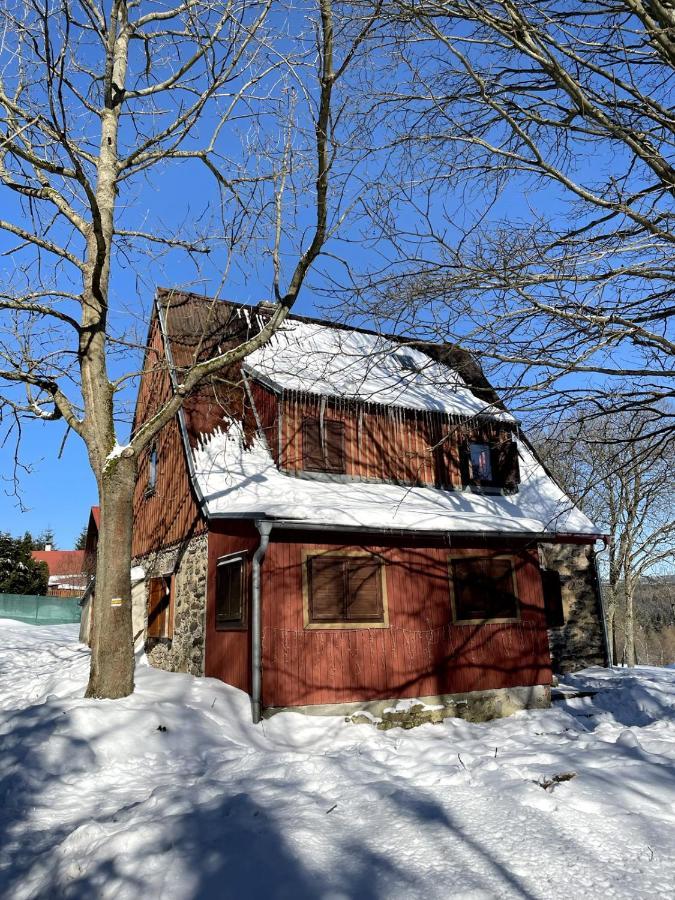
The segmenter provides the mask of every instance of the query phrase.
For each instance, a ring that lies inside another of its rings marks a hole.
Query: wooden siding
[[[384,629],[316,630],[303,628],[302,585],[302,553],[354,549],[354,545],[310,544],[297,541],[271,542],[263,568],[263,702],[265,706],[287,706],[423,696],[549,683],[551,670],[537,549],[514,550],[507,546],[486,548],[411,547],[377,544],[358,548],[379,555],[385,566],[390,627]],[[448,563],[450,554],[514,555],[521,616],[519,623],[452,624]]]
[[[479,420],[425,411],[381,407],[374,404],[332,400],[304,394],[285,394],[278,397],[256,384],[254,400],[273,455],[280,468],[293,474],[303,472],[303,420],[311,417],[344,422],[345,460],[345,474],[355,479],[386,481],[431,486],[461,487],[460,447],[465,440],[495,441],[507,439],[515,428],[486,418]]]
[[[263,706],[290,706],[431,695],[549,683],[551,673],[541,580],[537,550],[522,544],[468,546],[421,540],[384,536],[375,544],[359,544],[357,536],[343,536],[341,543],[327,543],[320,535],[273,532],[262,570],[263,658]],[[389,626],[384,628],[305,628],[303,617],[303,553],[354,552],[376,553],[385,565]],[[520,621],[464,625],[452,623],[448,559],[459,554],[514,556],[520,606]],[[260,540],[252,523],[219,522],[209,534],[209,564],[206,637],[206,674],[250,691],[250,631],[215,631],[215,569],[218,557],[245,550],[251,557]]]
[[[177,416],[163,428],[156,438],[158,454],[156,483],[153,493],[146,493],[148,482],[150,447],[146,448],[139,461],[139,470],[134,495],[134,524],[132,555],[139,558],[162,547],[177,543],[207,529],[193,493]],[[134,422],[142,423],[171,396],[170,377],[165,364],[161,335],[155,318],[150,334],[144,372],[140,385]]]

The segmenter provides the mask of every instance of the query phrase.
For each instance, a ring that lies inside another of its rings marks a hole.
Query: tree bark
[[[101,527],[97,553],[96,588],[92,603],[92,658],[89,682],[86,691],[86,697],[117,699],[131,694],[134,687],[134,659],[132,634],[131,581],[131,549],[133,514],[132,505],[137,466],[135,456],[119,456],[107,462],[100,480]]]
[[[633,586],[626,584],[624,589],[625,599],[625,624],[624,628],[625,640],[625,656],[627,665],[632,667],[636,665],[635,637],[634,632],[634,621]]]

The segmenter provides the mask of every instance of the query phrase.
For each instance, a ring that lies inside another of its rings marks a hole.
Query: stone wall
[[[146,575],[143,594],[144,610],[144,621],[147,626],[147,603],[150,578],[170,573],[174,573],[174,603],[173,636],[171,640],[159,639],[146,639],[146,653],[152,665],[169,671],[182,672],[200,676],[204,674],[204,647],[208,549],[208,535],[202,534],[181,544],[135,560],[135,564],[144,567]]]
[[[601,604],[595,570],[593,547],[589,545],[558,544],[541,546],[542,561],[546,568],[558,571],[561,579],[564,623],[562,627],[548,630],[553,671],[562,674],[595,665],[606,666],[607,662]]]

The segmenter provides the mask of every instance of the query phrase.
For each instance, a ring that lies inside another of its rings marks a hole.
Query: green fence
[[[79,598],[64,598],[52,596],[22,595],[0,593],[0,618],[14,619],[26,623],[40,625],[75,624],[80,622],[81,609],[79,605]]]

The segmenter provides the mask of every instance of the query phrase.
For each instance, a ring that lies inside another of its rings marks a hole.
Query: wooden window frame
[[[169,642],[173,641],[174,627],[175,585],[175,573],[171,572],[167,572],[149,578],[146,600],[146,639],[155,642]],[[149,608],[152,591],[152,582],[158,580],[169,581],[169,604],[166,610],[165,618],[164,633],[160,635],[152,635],[148,634],[150,609]]]
[[[314,473],[321,473],[329,475],[347,475],[347,468],[345,452],[345,422],[341,419],[335,419],[328,417],[321,418],[316,416],[304,416],[301,421],[302,441],[302,465],[303,471]],[[326,430],[329,425],[340,425],[341,468],[329,468],[326,452]],[[306,430],[311,427],[317,427],[320,445],[323,449],[323,464],[321,468],[308,465],[308,454],[306,454]]]
[[[511,554],[498,554],[490,555],[471,553],[473,554],[453,554],[448,559],[448,569],[452,623],[456,625],[507,624],[514,624],[522,621],[521,612],[521,601],[517,581],[517,565],[520,560],[518,556]],[[461,619],[457,617],[457,612],[453,563],[457,561],[465,561],[469,559],[508,560],[511,564],[511,574],[513,586],[513,593],[517,601],[517,616],[511,617]]]
[[[240,551],[222,556],[217,559],[215,568],[213,588],[214,614],[214,629],[219,632],[240,631],[248,631],[248,614],[250,591],[250,567],[247,551]],[[241,580],[241,608],[242,614],[240,620],[233,620],[219,624],[217,614],[218,592],[218,570],[220,566],[230,565],[239,561],[242,567]]]
[[[493,447],[488,441],[468,441],[468,460],[470,475],[470,481],[479,485],[491,486],[495,486],[495,482],[493,466]],[[489,472],[489,478],[474,477],[473,448],[480,448],[486,452]]]
[[[382,629],[389,628],[389,620],[386,569],[386,562],[379,555],[356,550],[332,550],[319,552],[305,548],[302,552],[303,606],[303,614],[304,628],[308,630],[349,630]],[[330,558],[337,557],[360,558],[379,561],[380,590],[382,605],[382,621],[356,621],[346,620],[338,622],[316,622],[311,619],[309,563],[311,558]]]

